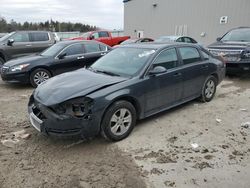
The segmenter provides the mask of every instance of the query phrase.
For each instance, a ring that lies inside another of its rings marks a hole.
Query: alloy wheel
[[[212,97],[215,91],[215,84],[213,80],[209,80],[206,84],[205,89],[205,95],[207,99],[208,97],[208,99]]]
[[[126,108],[122,108],[118,110],[112,115],[112,116],[110,120],[110,125],[111,131],[114,135],[118,136],[122,135],[128,131],[131,125],[132,121],[132,116],[131,112],[127,109]]]
[[[43,71],[41,71],[37,72],[34,76],[34,81],[36,84],[37,85],[38,85],[47,80],[50,78],[49,74]]]

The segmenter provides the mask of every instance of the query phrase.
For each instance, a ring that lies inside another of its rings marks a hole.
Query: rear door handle
[[[210,66],[206,65],[202,65],[202,67],[200,68],[205,69],[209,67]]]
[[[86,57],[82,56],[77,57],[78,61],[80,59],[84,59]]]
[[[32,45],[31,44],[27,44],[26,47],[31,47]]]
[[[174,76],[177,77],[182,75],[182,73],[178,72],[180,73],[175,73]]]

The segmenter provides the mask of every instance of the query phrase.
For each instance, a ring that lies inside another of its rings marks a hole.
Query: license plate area
[[[36,116],[35,115],[32,111],[30,114],[30,121],[33,127],[40,132],[41,132],[41,126],[43,122],[42,120],[41,120]]]

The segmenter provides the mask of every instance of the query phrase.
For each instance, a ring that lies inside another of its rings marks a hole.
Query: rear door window
[[[182,58],[183,64],[188,64],[192,63],[199,62],[201,61],[201,57],[199,52],[196,48],[192,47],[181,47],[180,49],[179,47],[180,54]]]
[[[30,42],[29,35],[28,33],[15,33],[12,38],[13,38],[15,42]]]
[[[30,33],[31,39],[32,42],[36,42],[49,41],[49,37],[48,33],[40,32],[42,33],[36,32],[38,33]]]
[[[171,48],[173,49],[168,49],[161,52],[157,57],[154,62],[153,67],[160,66],[167,68],[165,69],[170,69],[174,68],[178,66],[178,59],[177,54],[175,48]]]
[[[99,44],[93,43],[86,43],[88,44],[84,44],[86,54],[87,53],[101,52],[100,51],[100,49]]]
[[[103,32],[98,32],[100,38],[109,37],[109,36],[108,32],[102,31]]]
[[[72,45],[66,48],[62,53],[66,53],[66,56],[71,56],[81,54],[85,53],[84,52],[84,50],[82,44],[76,44]]]

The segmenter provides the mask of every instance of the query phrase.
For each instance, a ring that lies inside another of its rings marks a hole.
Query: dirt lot
[[[0,187],[6,188],[13,187],[81,187],[85,188],[92,187],[134,187],[138,188],[149,187],[179,187],[236,188],[250,188],[250,125],[242,125],[250,120],[250,78],[227,78],[218,88],[215,98],[212,102],[204,104],[197,101],[193,101],[182,106],[139,122],[132,134],[126,139],[118,143],[109,143],[100,138],[96,138],[91,141],[81,141],[74,139],[69,140],[43,137],[31,127],[27,117],[27,100],[33,89],[29,86],[9,85],[0,81],[0,138],[2,142],[7,139],[17,142],[0,144]],[[17,132],[15,137],[14,132],[23,130],[29,135],[22,134],[25,138],[21,138]]]

